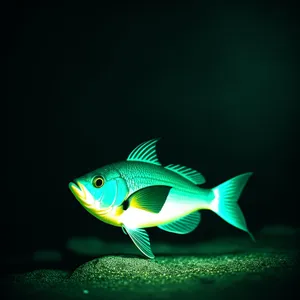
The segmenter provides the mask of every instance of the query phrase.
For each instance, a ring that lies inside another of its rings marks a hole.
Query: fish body
[[[121,223],[126,222],[124,223],[130,222],[133,226],[141,228],[151,227],[168,223],[197,210],[206,208],[208,201],[213,199],[213,191],[206,189],[202,189],[189,180],[174,172],[164,167],[143,162],[128,161],[112,165],[119,171],[121,175],[127,182],[129,190],[129,197],[137,191],[152,186],[165,186],[172,187],[160,212],[156,213],[149,211],[133,207],[129,207],[119,218]]]
[[[156,227],[169,232],[180,234],[186,234],[194,230],[200,222],[201,218],[199,211],[205,209],[212,210],[230,224],[249,233],[253,237],[249,231],[242,213],[237,203],[239,197],[248,179],[252,173],[246,173],[238,176],[212,189],[205,189],[198,186],[205,183],[205,179],[201,173],[185,166],[171,164],[163,167],[157,157],[156,148],[157,138],[138,145],[130,154],[126,160],[105,166],[78,178],[69,184],[70,189],[77,199],[87,211],[103,222],[115,226],[122,227],[123,231],[128,235],[143,254],[150,258],[154,258],[151,248],[149,237],[145,228]]]

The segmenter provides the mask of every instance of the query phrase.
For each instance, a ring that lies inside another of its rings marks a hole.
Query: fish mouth
[[[91,209],[97,213],[97,214],[102,215],[107,214],[113,208],[111,207],[105,209],[101,209],[99,205],[99,202],[94,200],[92,196],[86,189],[83,184],[76,180],[73,181],[75,182],[69,182],[69,187],[71,191],[77,200],[87,209]]]
[[[71,191],[74,195],[79,201],[86,201],[86,194],[84,186],[78,181],[75,180],[74,182],[70,182],[69,185],[69,187]]]

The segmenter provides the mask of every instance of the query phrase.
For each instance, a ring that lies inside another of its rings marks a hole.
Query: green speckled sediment
[[[158,255],[153,261],[142,257],[128,254],[119,255],[113,254],[103,255],[95,259],[87,259],[85,263],[68,272],[60,270],[43,269],[12,276],[8,281],[12,288],[12,293],[15,299],[31,299],[35,297],[39,299],[102,299],[198,299],[241,299],[245,300],[274,299],[282,294],[287,295],[292,292],[293,282],[297,275],[297,242],[298,235],[275,237],[264,236],[256,243],[252,243],[247,239],[240,238],[219,240],[185,246],[173,245],[172,249],[173,255],[167,255],[169,244],[156,244]],[[123,244],[119,243],[117,247],[127,253],[136,249],[130,244]],[[116,250],[109,249],[114,254]]]
[[[265,272],[283,269],[287,271],[292,268],[294,262],[293,255],[286,253],[253,253],[249,254],[229,255],[198,257],[194,256],[190,257],[159,257],[153,261],[137,258],[120,257],[112,256],[96,259],[81,266],[70,277],[69,281],[98,287],[107,288],[115,290],[124,289],[136,290],[139,286],[142,289],[153,286],[157,290],[170,288],[170,290],[175,286],[190,284],[194,281],[207,282],[213,282],[229,276],[237,276],[251,274],[261,274]]]

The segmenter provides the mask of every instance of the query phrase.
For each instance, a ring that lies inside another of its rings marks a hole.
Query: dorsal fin
[[[157,157],[156,148],[156,143],[158,142],[159,138],[155,139],[153,139],[140,144],[131,152],[127,159],[127,161],[136,161],[145,162],[158,165],[161,165]]]
[[[202,174],[197,171],[187,167],[181,165],[175,164],[177,165],[171,164],[165,167],[165,168],[174,172],[182,176],[190,181],[195,184],[202,184],[206,182],[206,181]]]

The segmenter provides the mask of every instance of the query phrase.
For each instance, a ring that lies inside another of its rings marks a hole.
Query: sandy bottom
[[[82,262],[67,270],[60,269],[61,262],[48,262],[48,267],[6,276],[2,283],[6,295],[10,299],[131,299],[251,299],[296,299],[299,281],[298,262],[297,235],[265,237],[259,239],[256,243],[241,238],[219,240],[187,246],[161,244],[153,246],[153,250],[156,255],[154,260],[145,259],[140,255],[116,254],[110,249],[112,254],[95,255],[93,259],[86,254],[81,256]],[[119,250],[133,249],[131,244],[112,245]],[[76,253],[76,240],[73,241],[73,252]],[[41,261],[42,255],[35,254]],[[89,241],[91,247],[96,243]],[[59,258],[57,252],[53,257]],[[77,242],[81,246],[83,241]],[[48,260],[52,256],[48,253]]]

